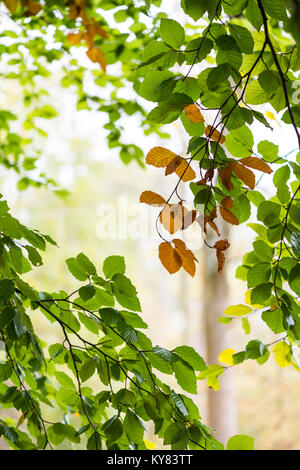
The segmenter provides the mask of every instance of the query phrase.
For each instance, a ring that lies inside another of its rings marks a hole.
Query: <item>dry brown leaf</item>
[[[222,183],[227,190],[230,191],[233,189],[233,184],[231,180],[232,176],[232,166],[230,162],[224,169],[218,169],[219,175]]]
[[[227,250],[230,246],[230,244],[228,240],[226,239],[222,239],[224,240],[220,240],[215,243],[214,248],[220,251],[223,251]]]
[[[191,180],[195,179],[196,175],[195,171],[192,169],[190,165],[186,160],[182,159],[180,165],[176,168],[175,172],[183,182],[191,181]]]
[[[159,206],[164,206],[166,203],[165,199],[163,197],[156,193],[151,191],[145,191],[141,194],[140,198],[140,202],[143,203],[150,205]]]
[[[234,204],[232,198],[228,196],[228,197],[223,198],[221,202],[221,204],[223,207],[227,209],[231,209],[232,208]]]
[[[177,252],[169,242],[164,242],[159,245],[159,256],[160,260],[163,265],[168,271],[171,275],[172,274],[176,273],[180,269],[182,265],[182,261],[180,256]]]
[[[166,230],[171,234],[173,234],[178,231],[182,229],[184,220],[184,213],[186,209],[180,204],[172,204],[165,206],[161,212],[159,217],[161,223]]]
[[[209,125],[205,128],[205,135],[211,139],[222,144],[225,142],[225,136],[223,135],[216,129],[213,126]]]
[[[73,45],[77,45],[78,44],[82,41],[83,37],[83,33],[81,32],[77,32],[79,33],[69,33],[66,38],[69,43]]]
[[[108,35],[106,31],[105,31],[94,19],[92,23],[88,23],[86,27],[88,35],[93,39],[96,35],[98,35],[105,39],[109,38],[108,37]]]
[[[220,213],[223,219],[227,222],[233,225],[239,225],[239,222],[236,216],[229,210],[222,207],[220,207]]]
[[[195,262],[198,262],[197,258],[194,255],[192,251],[188,249],[183,241],[179,239],[174,239],[173,242],[175,246],[175,249],[181,258],[182,262],[182,266],[185,271],[193,277],[195,275],[196,269]]]
[[[191,104],[185,108],[185,113],[189,120],[190,120],[197,123],[204,122],[204,118],[196,104]]]
[[[183,216],[183,220],[182,229],[186,229],[195,221],[197,216],[197,212],[196,210],[188,211],[188,210],[184,208],[185,210]]]
[[[244,182],[246,186],[247,186],[251,189],[254,189],[255,185],[255,176],[253,172],[244,166],[237,162],[232,162],[232,167],[235,174],[240,180]]]
[[[152,165],[156,167],[166,167],[170,162],[173,158],[177,156],[175,153],[165,148],[158,146],[153,148],[148,152],[148,153],[146,157],[146,163],[150,165]]]
[[[6,7],[12,14],[16,11],[18,2],[16,1],[18,0],[4,0],[4,3]]]
[[[86,53],[90,60],[95,63],[99,63],[104,72],[105,72],[106,68],[106,62],[105,57],[103,53],[100,48],[92,46],[93,47],[90,47]]]
[[[166,176],[175,172],[175,171],[181,163],[182,160],[180,156],[175,156],[168,164],[166,167],[165,173],[165,177]]]
[[[42,9],[42,5],[38,2],[33,0],[22,0],[21,2],[22,6],[26,9],[26,15],[30,16],[34,16],[38,14],[41,10]]]
[[[269,174],[273,172],[273,171],[268,164],[261,159],[257,157],[253,157],[249,156],[251,157],[246,157],[238,160],[242,163],[242,164],[246,166]]]
[[[222,274],[225,262],[225,255],[223,251],[217,250],[216,253],[217,258],[218,262],[218,273],[221,274]]]

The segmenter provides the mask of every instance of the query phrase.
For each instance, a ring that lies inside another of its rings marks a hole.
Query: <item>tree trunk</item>
[[[205,324],[206,356],[207,364],[213,364],[217,363],[218,356],[222,351],[230,346],[230,335],[231,337],[230,325],[224,325],[217,320],[223,313],[225,308],[229,305],[230,301],[228,293],[229,288],[226,276],[226,266],[228,266],[228,260],[227,258],[222,276],[217,271],[215,251],[205,247],[203,275],[202,279],[204,300],[203,305],[203,319]],[[208,388],[207,397],[207,417],[208,423],[212,428],[216,430],[216,438],[220,441],[225,444],[230,436],[237,433],[237,410],[234,389],[234,384],[233,369],[228,369],[220,378],[220,391],[215,391]],[[219,227],[222,234],[222,238],[228,238],[229,231],[228,224],[223,224],[223,227]]]

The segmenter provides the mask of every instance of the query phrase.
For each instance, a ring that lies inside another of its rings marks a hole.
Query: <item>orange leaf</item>
[[[246,157],[238,160],[242,163],[242,164],[246,166],[269,174],[273,172],[273,171],[267,163],[266,163],[261,159],[257,157],[253,157],[249,156],[251,157]]]
[[[224,251],[217,250],[216,253],[217,258],[218,262],[218,273],[221,274],[222,274],[224,265],[225,263],[225,256],[223,252]]]
[[[188,249],[183,241],[179,239],[174,239],[173,242],[175,246],[175,249],[179,255],[182,261],[182,266],[188,274],[189,274],[193,277],[195,274],[196,270],[195,261],[198,262],[197,258],[194,255],[192,251]]]
[[[186,160],[182,159],[180,164],[176,169],[175,171],[176,173],[183,182],[191,181],[191,180],[195,179],[196,175],[194,171]]]
[[[6,7],[10,12],[10,13],[14,13],[16,11],[17,7],[17,2],[18,4],[17,0],[4,0],[4,3]]]
[[[140,202],[143,203],[150,205],[159,206],[164,206],[166,203],[165,199],[163,197],[156,193],[151,191],[145,191],[141,194],[140,198]]]
[[[255,185],[255,177],[254,173],[250,170],[244,167],[244,166],[237,162],[232,162],[232,166],[233,170],[237,177],[247,185],[250,189],[254,189]]]
[[[232,208],[234,204],[232,198],[230,197],[226,197],[222,199],[221,204],[224,208],[228,209]]]
[[[204,122],[204,118],[196,104],[191,104],[185,108],[185,113],[189,120],[190,120],[197,123]]]
[[[170,204],[163,208],[160,214],[160,221],[164,228],[171,234],[172,234],[182,229],[183,225],[185,208],[180,204]]]
[[[78,44],[82,41],[83,37],[83,34],[80,32],[76,33],[69,33],[66,38],[69,43],[73,45],[77,45]]]
[[[166,176],[170,174],[174,173],[177,168],[181,163],[182,160],[180,156],[175,156],[168,164],[166,167],[165,174]]]
[[[168,271],[171,274],[175,273],[180,269],[182,265],[182,261],[180,256],[169,242],[164,242],[159,245],[159,256],[160,260],[163,265]]]
[[[146,163],[150,165],[152,165],[156,167],[166,167],[170,162],[173,158],[177,156],[175,153],[165,148],[161,147],[158,146],[151,149],[148,153],[146,157]]]
[[[71,19],[77,19],[79,17],[80,13],[80,8],[77,8],[79,7],[75,5],[71,5],[69,8],[69,15]]]
[[[214,248],[220,251],[224,251],[228,249],[230,245],[230,244],[227,239],[223,239],[225,240],[220,240],[215,243]]]
[[[236,216],[229,210],[222,207],[220,207],[220,213],[223,219],[227,222],[234,225],[239,225],[239,222]]]
[[[95,63],[99,63],[104,72],[105,72],[106,68],[106,62],[105,57],[103,53],[100,48],[96,47],[90,47],[86,53],[90,60]]]
[[[220,178],[222,182],[222,183],[227,190],[230,191],[233,189],[233,184],[231,180],[232,176],[232,165],[229,163],[225,168],[221,170],[219,168],[218,170]]]
[[[220,143],[221,144],[223,144],[225,141],[225,136],[221,135],[221,133],[211,125],[208,125],[205,129],[205,135],[211,139]]]

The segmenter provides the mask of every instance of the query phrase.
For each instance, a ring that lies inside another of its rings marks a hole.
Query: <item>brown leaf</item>
[[[108,37],[108,35],[106,31],[105,31],[94,19],[92,23],[88,23],[86,27],[88,35],[93,39],[97,35],[101,36],[102,38],[107,39]]]
[[[105,57],[103,53],[100,48],[93,46],[91,47],[90,47],[86,53],[90,60],[95,63],[99,63],[104,72],[105,72],[106,68],[106,62]]]
[[[30,16],[34,16],[38,14],[41,10],[42,9],[42,5],[38,2],[33,0],[22,0],[21,2],[22,6],[26,9],[26,15]]]
[[[140,198],[140,202],[143,203],[150,205],[159,206],[164,206],[166,203],[165,199],[163,197],[156,193],[151,191],[145,191],[141,194]]]
[[[230,197],[226,197],[222,199],[221,204],[224,208],[228,209],[232,208],[234,204],[232,198]]]
[[[246,184],[250,189],[254,189],[255,185],[255,176],[253,172],[244,166],[237,162],[232,162],[232,167],[235,174],[238,178]]]
[[[246,166],[269,174],[273,172],[273,171],[268,164],[261,159],[257,157],[253,157],[249,156],[251,157],[246,157],[238,160],[242,163],[242,164]]]
[[[195,274],[196,270],[195,261],[198,262],[197,258],[194,255],[192,251],[188,249],[183,241],[179,239],[174,239],[173,242],[175,246],[175,249],[179,255],[182,261],[182,266],[185,271],[193,277]]]
[[[224,240],[220,240],[215,243],[214,248],[220,251],[223,251],[227,250],[230,246],[230,244],[228,240],[226,239],[222,239]]]
[[[82,41],[83,37],[83,33],[81,32],[77,32],[79,33],[69,33],[66,38],[69,43],[73,45],[77,45],[78,44]]]
[[[225,136],[223,135],[216,129],[213,126],[209,125],[205,128],[205,135],[211,139],[222,144],[225,142]]]
[[[80,8],[76,5],[71,5],[69,8],[69,15],[71,19],[77,19],[80,15]]]
[[[216,224],[214,224],[216,223],[212,221],[208,221],[208,225],[215,231],[218,236],[220,236],[220,233],[218,228]]]
[[[16,11],[18,2],[16,1],[18,0],[4,0],[4,3],[6,7],[9,11],[9,12],[13,14]]]
[[[195,210],[190,211],[186,210],[184,211],[183,220],[182,229],[187,229],[196,219],[197,215],[197,211]]]
[[[236,216],[229,210],[222,207],[220,207],[220,213],[223,219],[227,222],[233,225],[239,225],[239,222]]]
[[[164,228],[171,234],[173,234],[178,231],[182,229],[184,220],[184,213],[186,209],[180,204],[171,204],[164,207],[160,214],[160,221]]]
[[[204,118],[196,104],[191,104],[185,108],[185,113],[189,120],[190,120],[197,123],[204,122]]]
[[[224,169],[218,169],[219,175],[222,183],[227,190],[230,191],[233,189],[233,184],[231,180],[232,176],[232,166],[230,162]]]
[[[172,159],[177,156],[175,153],[165,148],[158,146],[153,148],[148,152],[148,153],[146,157],[146,163],[150,165],[152,165],[156,167],[165,167],[169,164]]]
[[[218,236],[220,236],[220,233],[216,224],[215,224],[214,220],[217,216],[216,207],[214,207],[211,212],[209,216],[205,215],[204,216],[204,227],[203,229],[205,234],[207,234],[207,224],[215,231]]]
[[[180,269],[182,265],[182,261],[180,256],[178,253],[169,242],[164,242],[159,245],[159,256],[160,260],[163,265],[168,271],[171,274],[175,273]]]
[[[180,165],[176,168],[175,172],[183,182],[191,181],[191,180],[195,179],[196,175],[194,171],[186,160],[182,159]]]
[[[175,156],[168,164],[166,167],[165,173],[165,177],[166,176],[175,172],[175,171],[181,163],[182,160],[180,156]]]
[[[223,252],[224,251],[217,250],[216,253],[217,258],[218,262],[218,273],[221,274],[222,274],[225,262],[225,256]]]

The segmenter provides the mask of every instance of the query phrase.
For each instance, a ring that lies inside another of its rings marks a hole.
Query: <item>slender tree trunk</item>
[[[217,321],[222,314],[230,302],[228,292],[229,288],[226,276],[226,266],[228,266],[228,259],[222,275],[217,273],[215,254],[214,250],[210,250],[205,248],[203,277],[202,281],[203,285],[204,304],[203,305],[203,319],[205,324],[206,342],[206,360],[208,364],[215,364],[221,351],[230,347],[230,335],[231,337],[230,325],[225,325]],[[216,438],[225,444],[230,436],[237,433],[237,410],[234,389],[234,384],[233,369],[228,369],[220,378],[220,391],[215,391],[208,388],[207,397],[207,419],[210,426],[217,431]],[[219,227],[222,234],[222,238],[228,238],[229,231],[228,224],[222,226],[224,227]]]

